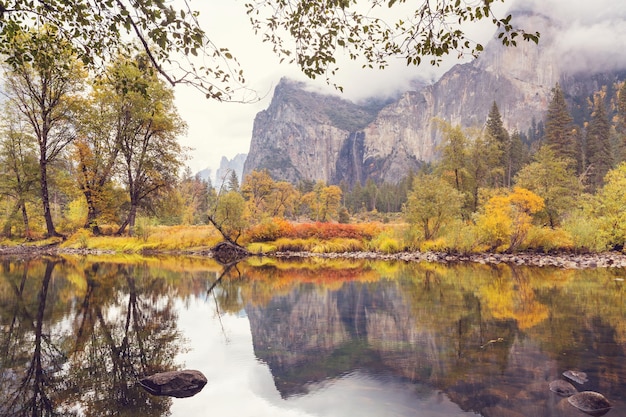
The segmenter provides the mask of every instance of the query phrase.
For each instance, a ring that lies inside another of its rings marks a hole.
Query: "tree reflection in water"
[[[10,265],[3,264],[4,273],[9,272],[12,278],[9,283],[15,298],[8,330],[3,333],[2,350],[3,371],[2,384],[6,399],[0,409],[3,413],[15,415],[51,415],[55,412],[53,403],[56,392],[48,388],[55,384],[54,372],[65,359],[63,352],[57,347],[62,341],[62,337],[54,341],[50,332],[44,333],[44,321],[48,318],[51,308],[46,309],[50,284],[53,271],[56,265],[56,261],[47,261],[42,275],[34,285],[39,286],[37,293],[28,285],[33,276],[29,272],[30,263],[26,263],[22,272],[12,271]],[[29,298],[36,294],[35,299]],[[31,347],[30,352],[26,347]]]
[[[46,259],[38,261],[18,262],[5,261],[0,279],[0,313],[3,326],[0,365],[0,397],[5,399],[0,405],[0,415],[25,416],[72,415],[101,416],[105,415],[152,416],[168,415],[171,399],[164,397],[152,397],[137,385],[138,378],[147,374],[179,368],[173,361],[181,349],[181,340],[174,303],[176,290],[167,281],[142,265],[86,263],[82,268],[59,259]]]
[[[567,369],[582,370],[590,376],[584,389],[599,391],[617,405],[608,415],[623,416],[626,383],[626,299],[621,270],[568,271],[491,266],[313,260],[297,262],[252,259],[223,269],[206,261],[147,259],[132,262],[119,258],[106,262],[68,257],[21,262],[3,261],[0,276],[0,415],[167,416],[178,406],[168,398],[151,396],[135,383],[143,375],[182,367],[177,361],[185,347],[178,313],[191,296],[216,320],[212,323],[195,323],[196,332],[213,330],[210,347],[222,343],[225,350],[238,341],[229,337],[234,316],[246,329],[245,345],[232,346],[235,351],[248,348],[255,364],[269,367],[277,391],[276,400],[291,405],[306,397],[309,405],[315,403],[315,389],[330,394],[335,381],[348,390],[358,377],[367,382],[367,398],[384,403],[392,398],[407,400],[395,410],[404,410],[398,415],[411,415],[428,398],[433,399],[431,415],[446,415],[436,408],[436,399],[443,395],[458,415],[478,413],[484,416],[570,416],[573,409],[550,392],[547,384]],[[220,381],[233,374],[247,374],[236,364],[213,364],[212,352],[202,352],[204,363],[219,368]],[[245,398],[247,386],[233,383],[237,400]],[[339,398],[343,402],[355,401],[354,397]]]

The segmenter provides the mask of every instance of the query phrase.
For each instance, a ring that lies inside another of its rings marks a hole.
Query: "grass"
[[[436,239],[424,240],[418,230],[398,222],[383,224],[377,222],[354,224],[322,223],[295,223],[279,219],[274,219],[248,229],[240,241],[252,254],[270,254],[276,252],[340,253],[370,251],[386,254],[391,254],[407,251],[434,252],[447,252],[467,254],[494,250],[481,240],[479,231],[475,225],[461,222],[454,223],[443,229]],[[157,226],[145,224],[136,236],[93,236],[88,230],[80,229],[64,241],[59,238],[44,239],[31,242],[14,239],[0,240],[0,246],[28,245],[37,247],[58,244],[63,248],[82,249],[115,253],[138,254],[155,252],[166,253],[176,253],[208,250],[224,239],[212,226]],[[577,225],[578,229],[551,229],[533,226],[520,247],[521,251],[579,251],[583,249],[600,252],[599,244],[589,238],[592,228],[585,224],[584,233],[580,232],[581,226]],[[506,250],[505,244],[500,250]]]
[[[89,232],[83,229],[78,231],[61,244],[61,248],[84,249],[93,250],[112,251],[118,253],[139,253],[151,251],[173,252],[208,249],[222,240],[218,232],[211,226],[153,226],[148,233],[145,233],[138,237],[122,236],[94,236]]]

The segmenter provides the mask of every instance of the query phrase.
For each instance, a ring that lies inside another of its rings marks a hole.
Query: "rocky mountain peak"
[[[559,81],[571,100],[583,100],[602,83],[611,82],[619,76],[614,73],[602,74],[593,71],[572,73],[567,67],[563,68],[559,42],[560,23],[540,13],[520,12],[516,17],[516,23],[528,30],[542,33],[539,45],[519,40],[516,47],[504,47],[496,35],[478,58],[469,63],[455,65],[436,82],[404,93],[393,101],[356,104],[340,98],[308,91],[305,84],[284,79],[277,85],[270,107],[258,114],[255,120],[249,154],[244,169],[244,174],[254,170],[267,169],[274,178],[296,182],[301,179],[320,180],[335,184],[344,181],[350,184],[363,183],[369,178],[379,181],[397,182],[411,170],[416,170],[425,162],[436,160],[441,139],[435,120],[440,119],[466,127],[483,127],[492,104],[497,103],[507,130],[525,132],[533,122],[543,119],[555,85]]]

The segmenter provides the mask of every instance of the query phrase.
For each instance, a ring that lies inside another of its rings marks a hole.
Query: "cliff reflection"
[[[317,260],[296,264],[268,264],[244,270],[247,283],[242,287],[256,355],[271,367],[276,386],[284,398],[306,393],[312,384],[333,380],[354,372],[364,372],[382,377],[390,376],[444,392],[465,411],[474,411],[486,416],[507,415],[571,415],[576,412],[560,403],[547,389],[548,382],[559,377],[565,369],[580,369],[594,376],[584,390],[599,390],[619,404],[623,404],[626,373],[624,350],[626,339],[624,293],[623,285],[610,270],[578,271],[481,266],[410,264],[356,263],[335,267],[328,261]]]

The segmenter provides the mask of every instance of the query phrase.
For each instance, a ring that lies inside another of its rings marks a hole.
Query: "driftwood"
[[[228,265],[239,261],[251,255],[245,248],[227,241],[224,241],[217,244],[212,250],[213,258],[223,265]]]

